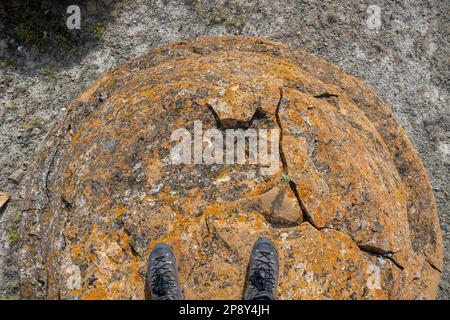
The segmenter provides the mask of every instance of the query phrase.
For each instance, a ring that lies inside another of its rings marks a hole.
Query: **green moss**
[[[11,220],[8,225],[9,232],[7,236],[7,239],[10,244],[17,242],[19,233],[18,231],[20,226],[20,223],[22,219],[22,214],[21,212],[17,212],[12,218],[11,216]]]
[[[199,19],[208,24],[222,24],[226,27],[228,31],[232,31],[232,29],[237,29],[241,30],[245,25],[247,20],[247,16],[244,9],[241,4],[241,1],[235,0],[216,1],[212,2],[212,7],[206,3],[199,0],[186,0],[187,4],[194,9]]]
[[[18,32],[17,32],[20,39],[22,41],[25,43],[29,44],[33,42],[34,40],[33,34],[32,34],[27,25],[23,24],[20,24],[18,28]]]
[[[18,103],[15,101],[10,101],[9,105],[7,105],[7,109],[10,111],[13,111],[17,110],[18,106]]]
[[[112,9],[111,14],[110,12],[111,17],[115,18],[118,17],[123,8],[123,0],[116,0],[115,3],[115,4]],[[151,1],[149,0],[149,6]]]
[[[22,217],[22,213],[20,212],[18,212],[14,215],[13,222],[14,223],[17,225],[19,225],[19,222],[20,224]]]
[[[33,128],[37,128],[42,129],[44,125],[44,119],[38,116],[34,116],[29,118],[28,119],[25,123],[22,124],[22,128],[25,130],[32,130]]]
[[[95,37],[99,38],[99,39],[103,37],[103,36],[106,31],[106,26],[101,22],[97,22],[94,27],[93,30],[93,34],[94,32]]]
[[[63,34],[56,34],[55,37],[56,42],[61,45],[65,47],[68,51],[67,55],[72,55],[77,52],[79,48],[74,40],[68,37]]]
[[[57,79],[61,78],[60,77],[60,76],[57,69],[52,67],[44,67],[43,69],[42,67],[40,71],[42,75],[43,75],[47,78],[49,86],[52,87],[56,84]]]
[[[291,181],[291,179],[289,175],[285,174],[283,174],[280,178],[280,182],[283,184],[289,184]]]
[[[211,23],[220,23],[225,22],[228,18],[229,13],[227,9],[226,8],[222,6],[218,6],[217,8],[216,6],[216,11],[212,13],[210,20]]]
[[[0,69],[7,68],[7,67],[11,67],[15,68],[15,63],[13,61],[6,59],[0,59]]]
[[[226,20],[224,23],[225,26],[231,28],[241,28],[245,26],[246,22],[246,15],[244,14],[240,14],[231,17],[227,19]]]
[[[40,69],[41,74],[49,78],[57,79],[59,77],[57,69],[52,67],[45,67]]]
[[[10,232],[7,237],[9,243],[14,243],[16,242],[18,238],[18,234],[17,230]]]
[[[21,95],[25,93],[27,90],[27,88],[26,87],[21,85],[17,85],[14,89],[14,93],[17,95]]]
[[[187,5],[188,5],[197,10],[201,8],[201,1],[199,0],[186,0]]]
[[[338,21],[339,17],[339,13],[335,10],[332,10],[328,12],[327,17],[327,21],[330,23],[334,23]]]
[[[27,24],[23,23],[20,23],[18,27],[17,34],[19,38],[23,43],[39,49],[43,47],[42,43],[42,39],[34,33],[32,27]]]

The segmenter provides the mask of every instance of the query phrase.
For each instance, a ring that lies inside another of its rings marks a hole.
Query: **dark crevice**
[[[389,256],[382,256],[385,258],[389,260],[396,266],[401,270],[405,269],[404,268],[403,266],[399,264],[396,260]]]
[[[255,111],[252,117],[248,122],[248,127],[252,127],[254,121],[257,120],[262,120],[267,119],[267,115],[265,111],[258,107]]]
[[[326,92],[315,96],[312,96],[317,99],[327,98],[334,97],[339,97],[338,95],[331,93]]]
[[[130,245],[131,253],[132,253],[134,257],[141,258],[141,256],[134,247],[133,245]]]
[[[124,226],[123,221],[119,221],[118,223],[122,228],[123,226],[123,230],[125,234],[129,237],[133,236],[132,235],[132,233],[125,227]]]
[[[64,196],[61,196],[61,200],[62,204],[65,209],[70,211],[73,207],[73,206],[69,201],[64,198]]]
[[[442,270],[439,268],[427,258],[426,257],[425,262],[427,262],[430,266],[430,267],[439,272],[440,273],[442,273]]]
[[[274,218],[268,215],[264,215],[265,220],[274,228],[277,229],[287,229],[299,226],[299,224],[298,222],[294,222],[282,221],[278,219],[274,219]]]
[[[210,104],[206,104],[208,109],[212,114],[214,118],[216,125],[216,126],[218,129],[222,129],[222,123],[219,116],[218,115],[214,109]],[[200,106],[195,102],[193,103],[197,105],[195,106]]]
[[[243,121],[236,119],[229,118],[223,119],[222,120],[214,109],[210,104],[206,103],[206,105],[208,109],[212,114],[214,118],[216,124],[216,128],[220,130],[231,129],[248,129],[250,126],[251,122],[249,121]]]
[[[371,252],[375,254],[382,255],[388,255],[393,254],[393,252],[387,251],[377,247],[370,245],[368,245],[358,244],[358,247],[362,250],[367,252]]]
[[[255,120],[266,119],[267,117],[266,113],[260,108],[256,109],[250,120],[246,121],[231,118],[221,119],[217,113],[214,109],[210,104],[206,103],[206,106],[213,116],[214,120],[216,124],[216,128],[221,130],[230,129],[247,129],[251,128]],[[199,103],[193,102],[196,106],[200,107]]]
[[[238,130],[236,129],[241,129],[246,130],[250,128],[250,122],[236,119],[228,118],[226,118],[221,120],[220,127],[217,127],[221,130],[230,129]]]
[[[280,119],[279,112],[283,99],[283,89],[284,88],[280,87],[280,98],[277,105],[276,109],[275,114],[276,121],[280,130],[279,152],[280,158],[282,162],[283,173],[289,177],[288,167],[285,155],[283,149],[283,127]],[[294,194],[301,209],[303,220],[308,222],[314,227],[318,230],[321,230],[315,226],[306,209],[300,197],[298,192],[297,187],[294,181],[290,180],[288,185]]]
[[[206,215],[205,217],[205,222],[206,230],[206,234],[203,238],[203,241],[205,241],[209,236],[210,238],[211,232],[208,221],[208,217]]]
[[[291,182],[290,180],[289,185],[294,194],[301,209],[303,218],[303,221],[305,221],[309,222],[312,226],[318,230],[322,230],[321,229],[314,225],[302,201],[300,196],[299,196],[296,184],[292,181]]]
[[[288,174],[288,168],[282,145],[283,133],[283,129],[281,121],[279,115],[279,110],[282,103],[283,97],[283,90],[284,89],[280,88],[280,98],[277,105],[275,113],[276,122],[277,122],[280,132],[279,150],[279,154],[282,162],[283,172],[284,174]]]
[[[360,250],[369,254],[382,257],[389,260],[397,267],[401,270],[405,269],[404,268],[404,267],[397,262],[392,256],[396,253],[394,252],[389,252],[382,250],[382,249],[371,246],[357,244]]]

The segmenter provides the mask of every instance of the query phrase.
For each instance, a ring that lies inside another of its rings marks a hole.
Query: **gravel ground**
[[[15,30],[2,19],[0,25],[0,189],[10,194],[11,200],[0,218],[0,298],[16,298],[18,293],[16,254],[17,250],[17,227],[20,221],[23,196],[36,152],[49,129],[65,111],[65,106],[103,72],[123,61],[171,42],[208,34],[235,34],[256,35],[279,41],[316,54],[340,66],[349,73],[363,80],[377,92],[391,107],[412,140],[424,162],[435,192],[445,244],[445,263],[439,290],[439,299],[450,299],[450,219],[449,215],[450,141],[449,67],[450,63],[449,23],[450,2],[446,0],[438,1],[329,1],[261,0],[253,1],[167,0],[125,0],[115,3],[103,1],[88,1],[88,11],[82,10],[82,30],[75,30],[81,40],[62,49],[53,43],[44,48],[36,46],[24,31],[15,38],[9,30]],[[375,4],[381,9],[381,22],[377,24],[376,16],[368,7]]]

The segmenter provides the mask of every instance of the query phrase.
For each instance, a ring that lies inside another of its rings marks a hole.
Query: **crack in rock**
[[[282,162],[283,173],[289,176],[288,167],[282,145],[283,133],[284,132],[283,128],[279,114],[279,110],[281,106],[283,99],[283,89],[284,88],[280,87],[280,98],[277,105],[275,112],[275,116],[277,124],[280,130],[279,152],[280,158]],[[302,212],[303,217],[303,221],[309,222],[312,226],[318,230],[321,228],[317,228],[312,221],[299,195],[296,184],[291,179],[289,182],[289,186],[294,194],[297,200]]]
[[[444,272],[443,271],[443,270],[439,268],[431,261],[429,260],[431,259],[426,258],[425,261],[426,262],[430,265],[430,267],[439,272],[440,273]]]
[[[379,256],[389,260],[397,267],[401,270],[405,269],[404,268],[393,256],[396,252],[387,252],[375,247],[362,245],[357,244],[357,245],[360,250],[369,254]]]
[[[318,95],[312,96],[317,99],[327,98],[336,97],[340,97],[336,94],[326,92]]]

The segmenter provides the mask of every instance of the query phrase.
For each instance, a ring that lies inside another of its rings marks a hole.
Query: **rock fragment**
[[[8,180],[14,183],[19,184],[22,179],[25,173],[26,172],[22,169],[20,168],[16,170],[8,177]]]
[[[9,196],[8,194],[4,192],[0,192],[0,213],[6,208],[6,204],[7,204],[9,200]]]
[[[256,200],[259,205],[267,216],[269,221],[273,221],[275,223],[300,224],[302,221],[302,211],[293,191],[288,186],[280,187],[276,186],[263,194],[257,197]]]

